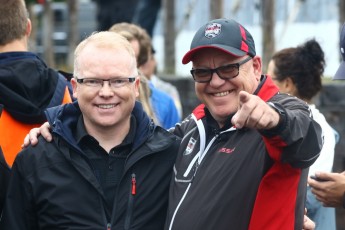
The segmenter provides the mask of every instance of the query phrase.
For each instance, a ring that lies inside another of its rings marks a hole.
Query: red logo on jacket
[[[232,148],[221,148],[221,150],[220,148],[218,152],[229,154],[233,153],[235,150],[235,148],[231,149]]]

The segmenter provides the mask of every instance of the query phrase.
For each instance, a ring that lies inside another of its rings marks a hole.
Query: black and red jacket
[[[261,83],[255,94],[265,101],[272,103],[282,111],[281,117],[282,121],[278,126],[271,130],[237,129],[231,125],[231,116],[228,125],[220,130],[204,105],[199,106],[180,125],[176,127],[174,133],[183,138],[174,168],[174,175],[170,188],[169,208],[166,229],[179,230],[224,230],[234,229],[239,230],[267,230],[302,229],[303,221],[307,174],[308,168],[317,158],[322,146],[321,128],[311,117],[307,104],[297,98],[284,94],[280,94],[270,78],[263,76]]]

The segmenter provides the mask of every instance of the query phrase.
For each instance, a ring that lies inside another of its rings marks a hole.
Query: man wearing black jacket
[[[152,122],[144,111],[140,103],[136,101],[138,94],[139,81],[134,52],[129,42],[123,37],[113,32],[101,32],[92,35],[79,44],[75,52],[74,77],[71,81],[76,102],[48,110],[46,114],[48,120],[52,124],[53,142],[48,142],[42,139],[37,146],[24,149],[17,157],[13,166],[3,214],[0,224],[0,229],[9,230],[60,229],[88,229],[92,230],[117,229],[163,229],[168,202],[168,188],[179,143],[178,138]]]
[[[308,226],[303,217],[308,167],[315,161],[322,146],[321,128],[312,118],[307,105],[303,101],[285,94],[280,94],[277,87],[269,77],[261,73],[261,58],[256,55],[254,41],[250,33],[239,23],[230,19],[217,19],[207,23],[200,28],[195,35],[190,49],[181,61],[185,64],[191,61],[193,65],[191,73],[195,82],[196,94],[202,103],[181,123],[171,131],[182,139],[173,171],[173,177],[171,181],[168,213],[165,228],[170,230],[199,229],[205,230],[212,229],[222,230],[231,229],[245,230],[278,229],[313,229],[313,224]],[[45,124],[40,130],[46,139],[50,134]],[[33,144],[37,143],[37,129],[30,134]]]
[[[231,19],[216,19],[206,23],[198,29],[191,43],[190,49],[182,59],[183,65],[192,62],[191,74],[195,82],[195,90],[198,98],[203,104],[197,107],[181,124],[176,126],[173,134],[183,137],[174,168],[174,173],[170,188],[169,205],[166,229],[171,230],[210,229],[225,230],[229,229],[244,230],[278,229],[283,230],[302,229],[308,167],[316,160],[322,145],[321,128],[312,118],[306,103],[289,95],[280,93],[269,76],[262,74],[261,59],[256,53],[253,37],[241,24]]]

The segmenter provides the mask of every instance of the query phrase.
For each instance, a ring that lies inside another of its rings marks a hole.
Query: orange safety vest
[[[0,115],[0,145],[2,149],[7,164],[11,167],[17,154],[21,151],[21,147],[23,143],[24,138],[29,132],[33,128],[38,127],[42,124],[25,124],[20,122],[16,120],[7,112],[5,107]],[[67,86],[66,85],[64,95],[61,104],[69,103],[73,101],[71,97]]]

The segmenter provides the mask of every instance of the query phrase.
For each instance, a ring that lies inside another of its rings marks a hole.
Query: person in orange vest
[[[31,22],[28,16],[24,0],[14,0],[10,1],[0,0],[0,107],[0,147],[1,161],[0,196],[0,206],[2,203],[6,185],[6,175],[8,175],[13,162],[17,154],[21,149],[21,145],[25,136],[29,130],[46,121],[44,113],[46,108],[51,107],[65,103],[72,102],[72,97],[70,93],[70,83],[64,76],[57,71],[50,68],[35,54],[28,51],[28,41],[31,30]]]

